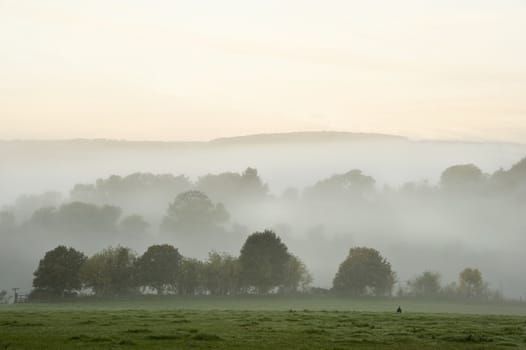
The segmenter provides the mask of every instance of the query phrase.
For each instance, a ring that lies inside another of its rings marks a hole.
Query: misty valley
[[[4,206],[0,213],[0,287],[4,301],[14,301],[7,291],[15,287],[34,300],[80,296],[122,296],[142,294],[211,295],[284,294],[341,295],[495,301],[524,300],[526,289],[523,273],[526,220],[523,214],[526,207],[526,159],[519,158],[511,166],[486,173],[473,163],[451,164],[435,175],[436,182],[415,179],[396,186],[378,182],[372,173],[353,167],[315,180],[299,188],[293,180],[279,191],[274,191],[257,168],[248,167],[240,172],[203,173],[193,179],[183,174],[140,172],[102,177],[90,182],[76,183],[67,190],[21,195]]]
[[[339,350],[491,350],[526,349],[526,40],[526,0],[310,1],[276,0],[130,1],[0,0],[0,350],[112,349]]]

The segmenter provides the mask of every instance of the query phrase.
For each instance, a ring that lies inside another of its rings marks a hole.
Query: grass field
[[[83,303],[0,305],[0,349],[294,349],[526,349],[526,307],[521,305],[483,305],[389,300],[353,300],[333,298],[201,298],[134,300]],[[393,313],[399,302],[405,310],[402,315]]]

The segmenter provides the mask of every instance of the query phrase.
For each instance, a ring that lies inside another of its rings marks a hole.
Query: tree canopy
[[[72,202],[61,205],[58,209],[53,207],[44,207],[34,212],[27,224],[31,227],[35,227],[50,231],[67,232],[75,234],[80,233],[90,233],[95,232],[102,233],[117,232],[118,222],[121,215],[121,209],[117,207],[105,205],[106,206],[99,206],[92,204],[80,202]]]
[[[288,248],[274,232],[269,230],[261,232],[256,232],[250,235],[245,242],[241,250],[239,260],[241,268],[241,282],[246,287],[255,287],[258,293],[266,293],[271,289],[280,285],[284,282],[286,274],[287,265],[291,256],[288,252]]]
[[[285,293],[304,292],[308,291],[313,280],[312,276],[308,270],[305,264],[298,257],[294,255],[290,255],[289,259],[285,267],[285,276],[282,284],[280,287],[280,292]]]
[[[189,191],[179,194],[169,206],[162,223],[162,230],[169,232],[185,231],[196,232],[207,232],[228,221],[229,215],[222,203],[214,204],[207,195],[199,191]]]
[[[148,286],[156,290],[158,294],[162,294],[166,289],[171,287],[174,288],[177,280],[180,262],[182,258],[177,249],[172,246],[167,244],[161,245],[153,245],[148,248],[144,254],[137,259],[136,264],[136,283],[142,286]]]
[[[390,295],[395,281],[395,274],[391,268],[391,264],[376,250],[372,248],[362,247],[356,247],[350,249],[348,257],[341,263],[333,281],[333,289],[338,292],[347,293],[354,295],[363,295],[367,294],[380,295]]]
[[[464,164],[460,165],[455,165],[445,169],[441,175],[440,182],[441,186],[445,189],[455,191],[463,191],[477,189],[484,179],[484,175],[478,167],[473,164]]]
[[[209,195],[216,200],[223,201],[229,203],[242,200],[251,199],[260,199],[267,195],[268,191],[268,186],[264,184],[259,175],[257,169],[248,167],[243,173],[226,172],[219,174],[208,174],[199,178],[196,184],[197,189]]]
[[[422,274],[416,277],[412,280],[408,282],[409,287],[412,295],[419,296],[436,296],[440,293],[441,287],[440,281],[441,277],[439,273],[430,271],[424,271]]]
[[[68,248],[61,245],[50,251],[45,254],[44,258],[40,260],[38,267],[34,274],[33,286],[38,289],[44,290],[53,294],[62,296],[66,293],[81,289],[81,281],[79,273],[80,269],[85,263],[87,259],[84,254],[72,248]]]
[[[334,199],[345,200],[362,198],[371,193],[374,189],[375,182],[374,178],[363,174],[361,170],[355,169],[345,173],[332,175],[331,177],[319,181],[314,185],[305,189],[305,196],[312,198],[325,198],[329,197]]]
[[[202,293],[203,287],[202,289],[204,263],[197,259],[184,257],[181,261],[180,268],[177,278],[177,290],[180,295],[194,295]]]
[[[190,189],[192,185],[188,178],[182,175],[176,176],[169,174],[134,173],[123,177],[116,175],[112,175],[104,179],[100,178],[93,184],[76,184],[70,193],[71,200],[97,204],[111,203],[122,207],[126,207],[131,203],[139,199],[148,201],[150,203],[165,203],[179,193]]]
[[[206,289],[213,295],[232,295],[238,293],[239,289],[240,265],[238,259],[231,255],[225,253],[221,254],[214,251],[209,253],[208,260],[204,263],[203,272]]]
[[[81,278],[85,286],[92,289],[95,294],[101,296],[120,296],[129,293],[134,285],[133,278],[135,255],[129,248],[119,247],[114,248],[110,247],[90,257],[82,267],[81,271]]]
[[[486,287],[483,280],[482,275],[479,269],[473,268],[465,268],[459,275],[459,289],[460,293],[468,297],[479,297],[483,295],[485,291]]]

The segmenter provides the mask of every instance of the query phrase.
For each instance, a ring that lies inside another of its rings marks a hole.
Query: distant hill
[[[22,140],[0,141],[0,207],[12,204],[18,196],[56,190],[66,195],[76,183],[89,183],[115,174],[124,176],[137,172],[145,172],[157,174],[183,174],[194,180],[205,174],[233,171],[240,172],[250,166],[257,169],[272,190],[277,194],[290,187],[303,188],[331,175],[358,169],[375,178],[380,186],[385,183],[396,187],[409,181],[420,181],[426,179],[435,184],[442,171],[450,165],[474,163],[487,173],[492,173],[501,167],[508,168],[526,155],[526,144],[487,143],[443,141],[418,141],[399,136],[382,134],[322,131],[318,132],[298,132],[275,134],[262,134],[222,138],[209,141],[184,142],[170,141],[141,141],[93,139],[48,140]]]
[[[214,146],[219,145],[226,145],[233,144],[237,145],[248,144],[274,144],[297,143],[318,143],[341,142],[372,141],[409,141],[406,137],[395,135],[372,133],[339,132],[329,131],[318,131],[316,132],[301,132],[279,133],[257,134],[229,137],[219,138],[208,141],[140,141],[108,139],[76,139],[54,140],[0,140],[0,143],[17,144],[24,144],[27,146],[61,146],[68,145],[78,148],[91,147],[95,146],[100,147],[123,148],[135,147],[154,148],[161,148],[205,146],[209,144]]]
[[[330,131],[320,131],[318,132],[299,132],[281,133],[259,134],[215,139],[209,142],[213,144],[265,144],[288,143],[314,143],[337,142],[375,141],[407,141],[408,139],[402,136],[394,135],[371,133],[338,132]]]

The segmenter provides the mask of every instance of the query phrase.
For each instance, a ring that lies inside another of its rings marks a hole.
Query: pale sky
[[[218,137],[257,133],[325,130],[392,133],[422,139],[492,140],[522,142],[526,139],[526,0],[326,0],[322,1],[300,0],[89,0],[0,0],[0,139],[105,138],[151,140],[205,140]]]

